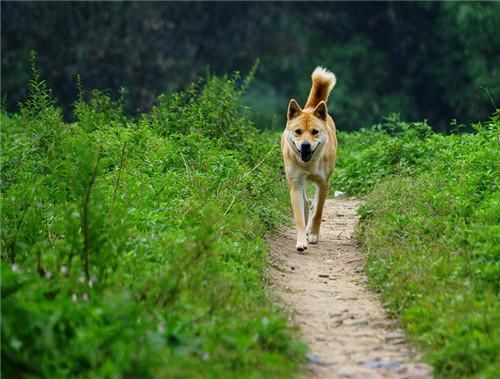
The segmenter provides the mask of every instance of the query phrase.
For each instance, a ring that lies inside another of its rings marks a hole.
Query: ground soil
[[[271,261],[269,272],[272,284],[271,289],[277,296],[282,305],[289,309],[292,322],[299,326],[303,340],[309,346],[308,363],[304,373],[304,378],[432,378],[432,367],[419,361],[419,355],[409,343],[397,320],[391,318],[381,304],[378,295],[369,289],[363,271],[365,256],[352,236],[358,220],[356,211],[361,201],[342,198],[335,198],[326,201],[319,244],[310,246],[303,254],[295,251],[295,232],[293,228],[285,228],[269,238],[271,249]]]

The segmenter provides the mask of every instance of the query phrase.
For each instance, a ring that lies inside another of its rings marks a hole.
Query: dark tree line
[[[128,90],[127,109],[132,113],[150,108],[158,94],[184,88],[197,77],[212,73],[248,72],[258,58],[261,63],[245,100],[251,106],[258,124],[281,124],[288,99],[294,97],[303,102],[308,94],[310,72],[317,65],[325,65],[337,74],[338,82],[329,105],[341,129],[355,129],[377,121],[390,112],[399,112],[406,119],[428,119],[437,129],[446,130],[452,117],[463,123],[485,119],[495,110],[492,102],[500,103],[500,40],[497,35],[500,28],[500,3],[442,3],[416,2],[412,3],[256,2],[176,2],[1,2],[2,98],[9,111],[26,96],[29,74],[29,57],[31,49],[37,51],[38,63],[67,114],[77,95],[75,76],[80,73],[84,89],[101,88],[116,94],[122,86]]]

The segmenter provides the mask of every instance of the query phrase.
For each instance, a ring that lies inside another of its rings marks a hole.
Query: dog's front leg
[[[303,251],[307,249],[308,245],[306,236],[305,223],[305,202],[304,189],[305,191],[304,183],[295,183],[291,182],[290,185],[290,194],[294,216],[297,232],[297,238],[296,249],[299,251]]]

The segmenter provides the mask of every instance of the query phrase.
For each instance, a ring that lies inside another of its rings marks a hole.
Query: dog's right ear
[[[287,116],[288,120],[291,120],[299,115],[302,111],[301,107],[299,105],[296,101],[295,99],[291,99],[288,106],[288,111]]]

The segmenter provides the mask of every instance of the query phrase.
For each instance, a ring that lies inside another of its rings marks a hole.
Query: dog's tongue
[[[308,162],[312,157],[312,151],[310,150],[306,150],[308,151],[301,151],[301,158],[304,162]]]

